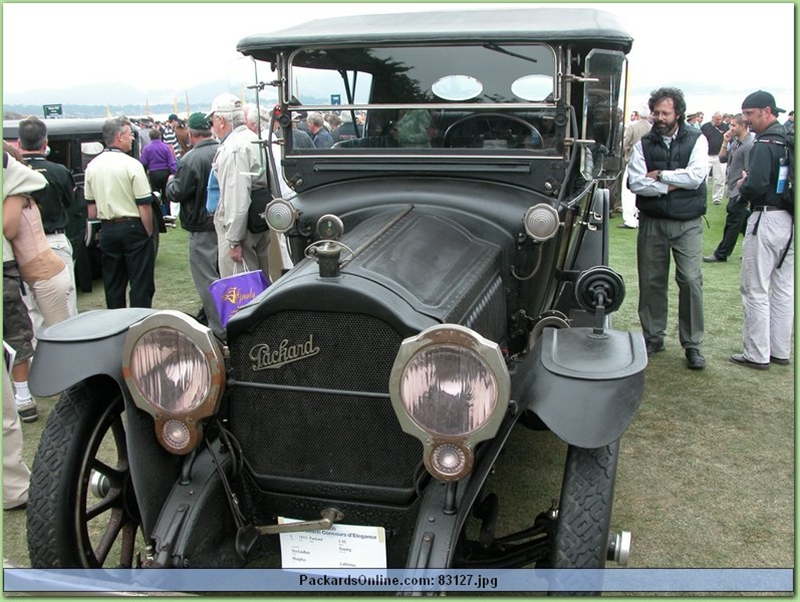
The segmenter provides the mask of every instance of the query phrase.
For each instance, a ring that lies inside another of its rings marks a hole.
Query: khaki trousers
[[[794,317],[794,244],[792,233],[794,224],[792,216],[786,211],[755,212],[749,217],[744,244],[740,287],[744,312],[743,341],[744,357],[750,361],[765,364],[770,362],[770,356],[782,359],[789,359],[791,355]],[[784,263],[778,267],[782,257]]]
[[[9,509],[27,502],[30,477],[30,472],[22,458],[22,440],[21,423],[18,416],[13,388],[4,362],[2,362],[3,398],[3,508]]]

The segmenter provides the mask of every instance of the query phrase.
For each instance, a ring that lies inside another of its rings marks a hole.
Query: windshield
[[[311,151],[376,148],[443,148],[497,150],[541,150],[555,147],[554,114],[556,91],[556,58],[552,47],[539,44],[483,44],[466,46],[361,47],[299,50],[290,57],[288,88],[295,127],[306,131],[315,143],[311,150],[295,144],[290,152],[303,154]]]

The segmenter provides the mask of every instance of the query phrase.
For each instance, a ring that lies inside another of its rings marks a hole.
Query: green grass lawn
[[[774,366],[763,372],[737,366],[727,359],[733,353],[741,353],[742,313],[739,283],[742,238],[727,263],[703,264],[706,370],[686,370],[677,330],[677,288],[673,280],[669,296],[670,316],[665,352],[652,357],[646,373],[645,399],[632,425],[623,438],[616,493],[614,524],[633,531],[632,567],[794,567],[794,506],[795,413],[794,366]],[[612,228],[611,265],[625,277],[628,298],[614,319],[616,328],[639,330],[636,310],[638,294],[635,261],[636,231]],[[709,204],[703,243],[704,255],[711,254],[721,239],[726,206]]]
[[[739,245],[727,263],[704,264],[706,341],[703,350],[708,362],[705,371],[688,371],[677,336],[677,291],[672,282],[667,350],[653,357],[647,369],[645,398],[637,415],[622,441],[612,528],[633,532],[633,548],[629,567],[794,567],[794,461],[795,455],[794,366],[774,366],[762,373],[729,363],[728,356],[741,351],[741,302],[738,287],[741,251]],[[528,525],[546,506],[531,504],[528,495],[546,504],[558,491],[564,445],[550,434],[524,431],[513,434],[507,450],[498,463],[495,479],[501,493],[501,525]],[[188,236],[182,229],[174,229],[163,235],[156,267],[155,307],[176,309],[195,314],[199,308],[188,267]],[[613,319],[617,329],[640,331],[636,311],[638,294],[635,261],[636,231],[615,228],[622,221],[617,217],[611,221],[611,265],[625,277],[628,298]],[[24,514],[3,513],[3,556],[22,566],[27,564]],[[55,399],[40,399],[40,421],[23,425],[26,460],[31,463],[38,439]],[[720,240],[725,214],[724,206],[709,206],[703,254],[710,254]],[[96,280],[93,293],[79,295],[80,311],[105,307],[101,282]]]

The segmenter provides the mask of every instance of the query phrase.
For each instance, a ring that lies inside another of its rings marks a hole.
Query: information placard
[[[357,568],[387,568],[385,532],[384,527],[371,527],[336,524],[329,529],[292,533],[280,533],[282,565],[284,569],[334,568],[338,569]],[[295,519],[278,517],[279,524],[299,522]]]

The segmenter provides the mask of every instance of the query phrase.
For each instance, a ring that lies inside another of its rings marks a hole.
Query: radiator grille
[[[388,393],[389,374],[402,337],[386,323],[373,317],[355,314],[302,311],[286,311],[271,315],[249,333],[242,334],[230,342],[233,376],[238,381],[336,390],[308,392],[268,390],[236,385],[230,391],[230,426],[243,447],[245,456],[257,475],[282,477],[337,483],[407,489],[412,487],[415,469],[422,457],[421,444],[414,438],[402,432],[388,398],[364,397],[355,392]],[[290,360],[279,367],[271,367],[282,360]],[[265,368],[270,359],[277,360]]]

